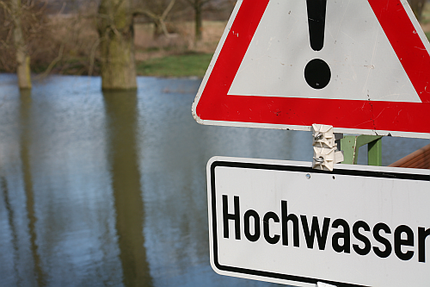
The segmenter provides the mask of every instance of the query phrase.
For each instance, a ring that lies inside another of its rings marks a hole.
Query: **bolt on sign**
[[[407,169],[386,167],[338,165],[333,172],[328,173],[310,168],[312,163],[301,162],[214,157],[207,164],[210,247],[210,255],[212,268],[219,274],[298,286],[314,287],[318,282],[340,286],[376,286],[381,287],[404,286],[428,286],[430,279],[430,211],[428,207],[430,200],[430,170]]]
[[[317,0],[298,1],[294,0],[239,0],[234,10],[198,92],[192,108],[195,119],[201,124],[301,130],[310,130],[311,125],[316,123],[334,126],[335,132],[377,135],[388,135],[430,139],[430,126],[428,116],[430,112],[430,45],[406,0],[357,0],[351,1]]]

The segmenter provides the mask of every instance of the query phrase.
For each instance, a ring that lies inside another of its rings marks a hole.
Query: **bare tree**
[[[415,15],[419,22],[420,21],[422,20],[422,16],[425,4],[426,4],[426,0],[408,0],[409,3]]]
[[[59,12],[50,17],[53,33],[52,42],[56,44],[56,57],[51,62],[43,75],[49,74],[52,70],[57,73],[70,73],[78,75],[84,74],[91,75],[100,73],[98,64],[100,59],[98,51],[100,42],[99,36],[96,25],[98,17],[98,11],[99,3],[95,0],[87,0],[83,3],[78,0],[62,0],[62,7]],[[62,11],[66,12],[64,15]]]
[[[205,12],[206,16],[212,15],[209,18],[224,19],[228,19],[228,15],[229,16],[234,5],[234,1],[228,0],[185,0],[188,6],[192,8],[194,15],[194,21],[195,25],[194,29],[195,33],[195,43],[200,42],[203,37],[203,13]]]
[[[32,86],[30,72],[30,57],[28,53],[25,40],[23,34],[21,19],[21,0],[11,0],[12,13],[13,23],[14,21],[13,37],[15,45],[16,53],[17,68],[18,84],[20,89],[31,89]]]
[[[10,0],[9,2],[1,1],[0,5],[3,10],[3,26],[6,27],[6,32],[9,37],[3,39],[2,44],[3,48],[9,48],[8,45],[12,43],[15,54],[14,60],[14,68],[17,74],[19,89],[31,89],[30,62],[30,58],[27,47],[27,44],[24,37],[22,21],[24,7],[22,7],[21,0]]]
[[[130,0],[101,0],[98,12],[97,26],[100,42],[100,55],[101,67],[102,89],[107,90],[119,90],[136,89],[136,74],[134,54],[134,47],[133,16]]]
[[[47,13],[46,4],[38,0],[0,0],[0,71],[14,73],[16,72],[18,77],[18,84],[21,89],[31,89],[31,84],[30,67],[35,68],[46,67],[55,56],[56,52],[56,48],[52,41],[51,26],[48,19]]]
[[[198,42],[202,40],[203,22],[203,6],[208,3],[209,3],[210,0],[186,0],[193,9],[194,11],[195,32],[195,42]]]
[[[134,16],[140,16],[142,15],[148,17],[154,25],[154,34],[155,38],[161,35],[170,36],[166,25],[166,21],[176,2],[176,0],[165,0],[161,1],[157,0],[155,1],[135,1]]]

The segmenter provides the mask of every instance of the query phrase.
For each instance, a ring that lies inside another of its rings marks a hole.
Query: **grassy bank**
[[[136,60],[136,71],[138,76],[169,77],[195,77],[202,78],[204,75],[213,55],[212,53],[202,53],[189,52],[182,54],[167,55],[151,58],[144,60]],[[88,75],[87,71],[88,69],[89,61],[83,57],[82,59],[75,58],[62,61],[60,65],[51,70],[50,73],[64,75]],[[30,68],[32,73],[41,75],[47,71],[47,65],[40,64],[42,65],[34,65]],[[100,76],[100,64],[97,60],[94,64],[91,76]],[[4,73],[9,72],[4,70],[3,71],[0,66],[0,73]]]
[[[166,57],[148,59],[148,60],[137,63],[137,74],[141,76],[172,77],[189,77],[194,76],[199,77],[203,77],[212,57],[212,54],[204,53],[185,53],[187,54],[164,56]]]

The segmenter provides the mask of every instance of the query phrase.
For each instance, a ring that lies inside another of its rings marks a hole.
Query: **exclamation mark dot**
[[[324,37],[326,10],[327,0],[306,0],[307,4],[307,8],[310,42],[311,48],[315,51],[319,51],[323,48],[324,42]],[[329,66],[323,59],[313,59],[305,66],[304,74],[306,82],[314,89],[322,89],[326,87],[330,81],[331,73]]]

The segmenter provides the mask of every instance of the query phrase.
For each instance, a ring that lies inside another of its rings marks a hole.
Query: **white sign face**
[[[193,116],[200,124],[299,130],[310,130],[312,123],[332,125],[337,133],[402,136],[430,139],[430,126],[427,121],[430,110],[430,75],[427,71],[430,64],[430,45],[406,0],[360,0],[348,1],[332,0],[310,1],[284,0],[238,0],[197,94],[192,109]]]
[[[427,286],[430,281],[430,210],[428,206],[430,199],[430,170],[425,170],[349,165],[337,165],[335,170],[330,173],[311,169],[311,163],[299,162],[214,157],[210,160],[207,167],[210,246],[211,265],[216,272],[223,275],[301,286],[314,286],[318,282],[344,286]]]
[[[268,5],[230,88],[228,95],[267,96],[301,98],[339,99],[364,101],[411,102],[422,103],[415,89],[390,43],[369,2],[356,1],[328,1],[326,14],[324,45],[320,51],[316,52],[311,49],[307,36],[309,32],[306,1],[270,1]],[[323,89],[312,88],[306,81],[301,72],[309,61],[317,57],[328,63],[333,73],[333,80]],[[290,10],[290,14],[285,13]]]

